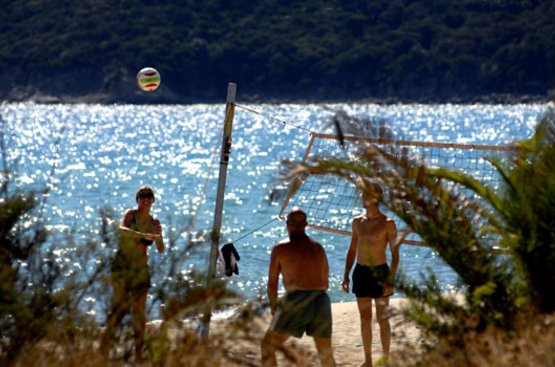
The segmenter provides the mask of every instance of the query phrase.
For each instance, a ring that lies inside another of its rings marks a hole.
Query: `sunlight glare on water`
[[[174,227],[164,226],[165,231],[181,231],[191,217],[196,215],[196,230],[211,231],[219,164],[220,139],[225,105],[149,106],[132,106],[7,104],[1,112],[6,123],[3,127],[8,167],[13,170],[15,189],[50,189],[44,210],[44,219],[51,229],[59,231],[74,230],[83,242],[92,233],[97,233],[100,223],[99,210],[109,205],[119,217],[126,208],[135,207],[134,194],[138,186],[149,185],[155,189],[157,197],[153,212],[165,224],[170,216]],[[280,203],[270,203],[267,197],[276,184],[282,160],[301,160],[309,138],[308,132],[283,123],[283,121],[312,131],[333,132],[328,121],[335,111],[343,110],[350,114],[385,122],[398,139],[410,140],[494,145],[507,144],[530,136],[547,105],[377,105],[373,104],[305,105],[249,105],[263,115],[236,108],[232,149],[227,179],[222,234],[222,243],[241,237],[278,215]],[[283,222],[276,221],[236,243],[241,256],[239,277],[230,278],[230,284],[250,297],[264,291],[270,251],[273,244],[286,235]],[[340,284],[349,237],[311,231],[310,233],[325,245],[330,260],[332,301],[353,300],[352,296],[341,293]],[[438,266],[434,255],[417,248],[405,247],[402,252],[401,270],[416,277],[427,265]],[[208,244],[183,264],[183,268],[206,268]],[[454,285],[455,277],[444,265],[439,271],[446,288]]]

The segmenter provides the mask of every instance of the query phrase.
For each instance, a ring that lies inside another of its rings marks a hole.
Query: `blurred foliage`
[[[17,189],[13,183],[13,168],[8,165],[5,135],[6,121],[0,112],[0,366],[88,366],[127,365],[135,363],[134,340],[130,316],[124,318],[116,333],[116,342],[110,345],[109,356],[100,352],[99,347],[111,301],[110,267],[119,245],[119,223],[110,207],[100,208],[97,229],[84,236],[71,226],[66,230],[44,224],[43,205],[50,195],[47,187],[41,193]],[[218,278],[210,280],[187,264],[188,257],[210,240],[209,235],[203,236],[193,230],[194,222],[173,226],[171,215],[164,224],[179,229],[168,232],[165,240],[166,250],[163,256],[153,256],[149,262],[153,274],[147,313],[150,320],[145,337],[145,365],[167,366],[178,365],[199,366],[214,365],[246,366],[252,364],[245,356],[232,351],[234,347],[225,339],[236,334],[255,344],[253,334],[262,332],[251,321],[263,309],[256,303],[238,305],[244,301],[236,292],[227,289],[225,280]],[[210,306],[209,310],[233,311],[226,321],[228,329],[217,330],[223,326],[212,325],[210,338],[202,341],[199,336],[200,318]],[[223,343],[227,349],[222,351]]]
[[[501,179],[500,187],[489,186],[458,170],[428,166],[424,160],[393,144],[385,148],[360,142],[358,153],[352,160],[334,159],[315,159],[304,164],[294,164],[290,169],[290,177],[303,179],[309,175],[336,175],[357,184],[361,180],[381,185],[386,193],[383,204],[400,218],[412,232],[417,233],[459,276],[462,299],[444,294],[431,273],[419,283],[410,283],[401,278],[397,287],[412,300],[406,311],[426,332],[445,337],[464,351],[467,332],[497,334],[500,329],[509,340],[521,326],[540,324],[553,325],[550,317],[555,311],[555,222],[555,111],[551,107],[537,127],[533,137],[517,144],[514,151],[502,159],[489,159]],[[349,117],[343,112],[333,117],[333,124],[340,130],[338,136],[352,135],[386,139],[392,139],[391,132],[378,123]],[[495,348],[495,342],[489,346]]]
[[[37,92],[59,96],[105,95],[104,100],[147,102],[151,100],[177,102],[222,100],[226,82],[239,83],[244,100],[338,100],[369,98],[393,98],[403,100],[437,101],[470,100],[489,94],[535,95],[544,98],[555,83],[555,8],[551,0],[515,0],[450,2],[435,0],[348,1],[296,0],[262,0],[254,2],[210,0],[158,1],[124,0],[115,2],[106,0],[58,1],[55,7],[47,0],[26,1],[16,0],[3,4],[0,20],[0,66],[3,71],[3,86],[0,98],[28,98]],[[162,74],[162,87],[155,93],[141,94],[134,85],[135,73],[144,66],[155,66]]]
[[[48,190],[41,193],[19,191],[13,187],[11,170],[7,165],[3,131],[5,121],[0,113],[0,161],[3,165],[0,178],[0,366],[69,366],[80,365],[85,366],[124,365],[134,362],[134,336],[130,329],[131,318],[124,319],[117,332],[117,342],[112,345],[108,362],[98,349],[111,297],[111,289],[109,279],[110,264],[118,247],[118,223],[111,208],[102,208],[98,216],[99,230],[89,234],[86,241],[76,240],[75,229],[64,231],[48,226],[43,222],[41,206],[47,198]],[[241,309],[237,306],[242,300],[240,296],[226,288],[226,282],[221,279],[207,281],[206,276],[192,270],[186,264],[189,255],[206,241],[194,237],[189,223],[185,229],[170,232],[166,239],[167,249],[165,255],[150,260],[153,271],[153,285],[148,292],[153,296],[148,303],[149,317],[157,317],[160,321],[147,329],[145,344],[147,365],[199,365],[250,365],[240,357],[227,351],[217,352],[226,337],[233,334],[252,339],[253,327],[251,321],[260,306],[247,304]],[[234,308],[237,313],[227,321],[234,328],[223,335],[214,333],[209,340],[199,340],[197,321],[209,304],[211,310]]]
[[[109,266],[117,245],[117,225],[111,209],[103,208],[100,214],[101,224],[98,232],[86,243],[76,243],[71,234],[57,234],[43,225],[36,209],[39,202],[32,194],[11,193],[6,189],[0,197],[0,365],[52,365],[61,366],[81,365],[98,366],[110,363],[117,365],[133,362],[134,350],[134,337],[129,316],[120,326],[108,360],[97,350],[110,300]],[[206,276],[193,271],[183,271],[185,259],[184,254],[194,250],[192,245],[183,247],[170,237],[167,243],[170,253],[156,264],[157,282],[149,292],[154,295],[149,304],[150,315],[159,315],[159,323],[149,327],[145,339],[146,365],[218,365],[237,360],[236,365],[244,365],[236,355],[230,355],[229,351],[215,352],[226,338],[233,334],[239,334],[244,338],[252,339],[253,327],[252,320],[259,307],[247,304],[242,312],[238,309],[235,317],[230,317],[229,323],[235,326],[223,336],[216,332],[208,341],[199,340],[197,321],[208,303],[215,311],[237,306],[241,299],[237,294],[227,289],[224,281],[216,279],[207,285]]]

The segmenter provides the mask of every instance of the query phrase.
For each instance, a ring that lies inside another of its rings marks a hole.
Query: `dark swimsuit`
[[[372,267],[362,265],[357,263],[353,272],[353,292],[357,298],[371,297],[372,298],[378,298],[383,296],[384,288],[388,280],[390,271],[388,265],[384,264]]]

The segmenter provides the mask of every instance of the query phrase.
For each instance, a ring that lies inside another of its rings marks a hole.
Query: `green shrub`
[[[489,160],[501,177],[501,187],[495,189],[457,171],[429,167],[422,161],[409,157],[399,148],[394,147],[385,149],[369,144],[361,146],[354,160],[314,160],[291,170],[293,176],[303,178],[309,175],[335,175],[354,182],[361,178],[381,185],[388,193],[388,199],[383,204],[403,221],[411,231],[418,234],[460,277],[463,300],[457,300],[442,294],[435,278],[429,274],[421,285],[400,281],[398,286],[411,300],[407,313],[429,332],[439,335],[462,335],[470,329],[480,332],[492,327],[510,331],[522,325],[522,320],[555,312],[555,232],[554,227],[555,197],[555,113],[551,109],[539,124],[533,137],[518,143],[516,153],[507,160]],[[379,131],[383,135],[388,133],[382,128],[368,129],[369,121],[361,121],[341,114],[334,117],[340,135],[360,131],[363,125],[367,131]],[[462,320],[475,320],[469,323]]]

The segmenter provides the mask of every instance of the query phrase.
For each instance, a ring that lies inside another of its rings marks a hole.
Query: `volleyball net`
[[[431,167],[455,170],[470,176],[493,188],[499,187],[500,181],[499,175],[487,158],[503,158],[515,148],[509,146],[473,145],[395,140],[349,136],[341,137],[344,145],[339,145],[340,137],[336,135],[319,133],[312,133],[302,163],[316,159],[321,160],[335,160],[340,159],[348,161],[357,160],[360,144],[371,144],[382,150],[390,151],[394,147],[405,155]],[[309,225],[315,229],[345,235],[350,235],[352,219],[363,212],[360,199],[361,193],[352,182],[334,175],[310,175],[305,179],[290,186],[281,207],[280,217],[292,207],[301,207],[307,212]],[[413,245],[426,246],[416,235],[410,234],[402,243]],[[386,212],[386,214],[396,219],[394,215]]]

